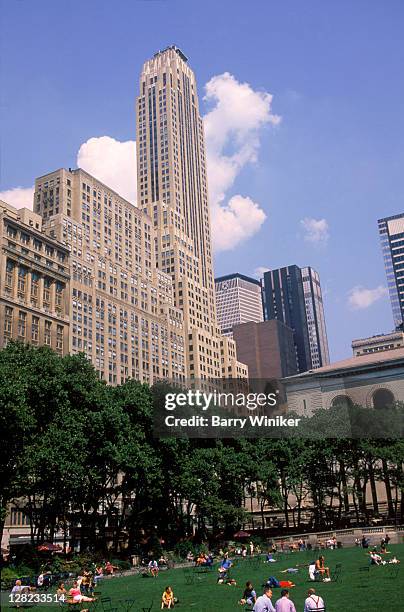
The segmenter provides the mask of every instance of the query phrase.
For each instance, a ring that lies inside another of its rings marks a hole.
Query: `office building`
[[[318,273],[312,267],[306,267],[302,269],[302,278],[309,342],[310,350],[311,364],[312,370],[326,365],[330,363],[328,344],[321,287]]]
[[[384,218],[378,221],[379,232],[383,255],[389,293],[393,314],[393,320],[396,328],[403,324],[404,320],[404,213]]]
[[[262,284],[264,315],[265,320],[278,319],[293,330],[297,359],[298,371],[303,372],[329,363],[329,355],[320,282],[318,274],[313,269],[308,267],[301,269],[295,265],[290,266],[265,272]]]
[[[215,279],[216,301],[217,321],[222,335],[232,337],[233,326],[248,322],[259,322],[263,321],[263,311],[262,304],[261,285],[259,281],[241,274],[235,273]]]
[[[67,354],[69,349],[69,324],[70,284],[69,251],[61,242],[43,234],[41,217],[27,208],[17,209],[0,200],[0,348],[4,348],[11,339],[38,345],[48,346],[61,355]]]
[[[238,358],[247,365],[250,379],[277,379],[298,374],[293,331],[282,322],[276,319],[262,322],[248,322],[233,327],[233,336],[236,343]]]
[[[352,340],[352,344],[353,356],[359,356],[365,354],[374,353],[384,351],[390,351],[397,348],[404,348],[404,332],[399,330],[390,333],[377,335],[368,338]]]
[[[144,64],[139,83],[139,95],[136,102],[137,122],[137,169],[138,201],[141,208],[151,219],[156,238],[152,244],[158,269],[170,276],[173,283],[174,303],[183,313],[186,336],[186,360],[188,377],[197,379],[218,378],[222,377],[220,336],[217,326],[211,240],[210,216],[208,200],[205,145],[202,119],[200,115],[196,81],[187,59],[179,48],[171,46],[155,55]]]
[[[94,365],[101,378],[112,384],[119,384],[132,377],[149,383],[162,378],[184,380],[186,371],[185,360],[183,318],[181,310],[174,306],[172,281],[169,275],[157,269],[154,249],[155,235],[152,222],[145,213],[98,180],[83,170],[59,169],[35,180],[34,211],[43,218],[43,232],[69,248],[71,277],[70,290],[70,353],[84,352]]]

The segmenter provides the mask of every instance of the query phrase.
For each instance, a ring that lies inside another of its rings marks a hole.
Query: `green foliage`
[[[285,518],[285,526],[301,527],[304,502],[310,498],[313,503],[311,527],[336,526],[349,506],[348,497],[352,497],[357,515],[366,514],[368,485],[380,480],[390,493],[389,512],[392,517],[397,510],[391,492],[394,488],[397,499],[403,489],[404,444],[402,438],[403,404],[398,404],[382,414],[384,419],[392,419],[392,439],[381,438],[375,417],[381,415],[360,407],[319,412],[304,425],[313,435],[305,440],[293,437],[279,438],[223,440],[158,439],[153,437],[153,410],[162,403],[162,397],[168,388],[165,384],[153,387],[131,380],[114,388],[99,380],[96,372],[84,355],[60,357],[47,348],[11,343],[0,354],[0,472],[3,482],[0,504],[2,520],[10,502],[22,505],[32,524],[32,545],[53,539],[56,530],[67,535],[70,523],[81,526],[81,549],[99,553],[99,558],[106,558],[110,553],[106,545],[108,539],[115,556],[123,539],[127,540],[128,552],[161,554],[161,550],[183,540],[175,549],[176,554],[186,556],[191,546],[185,539],[193,534],[197,543],[219,534],[228,539],[249,519],[243,501],[249,493],[258,501],[262,529],[266,527],[264,513],[268,507],[279,508]],[[365,425],[376,437],[352,437],[345,433],[367,431]],[[92,559],[74,558],[71,567],[81,567]],[[32,551],[33,565],[38,563],[35,547]],[[332,422],[334,436],[325,438]],[[297,502],[290,508],[287,500],[293,497]],[[377,499],[372,500],[377,514]]]

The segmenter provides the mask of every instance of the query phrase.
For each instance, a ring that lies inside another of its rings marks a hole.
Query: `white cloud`
[[[269,268],[268,268],[264,266],[260,266],[256,268],[255,269],[253,275],[257,278],[261,279],[263,276],[265,272],[269,271]]]
[[[383,286],[379,286],[373,289],[368,289],[361,286],[356,286],[349,291],[348,298],[348,303],[351,308],[355,310],[365,309],[369,307],[374,303],[382,298],[388,293],[387,288]]]
[[[215,235],[215,243],[217,251],[231,250],[237,245],[254,235],[260,228],[266,217],[264,212],[260,209],[258,205],[249,198],[238,195],[234,195],[225,206],[214,206],[211,213],[212,223],[212,228]]]
[[[214,247],[218,251],[231,249],[256,233],[260,228],[266,217],[264,211],[248,197],[236,195],[225,205],[226,192],[232,187],[237,176],[245,165],[256,161],[259,147],[259,131],[268,124],[277,125],[280,121],[280,117],[271,113],[272,97],[269,93],[256,91],[247,83],[240,83],[233,76],[226,72],[211,79],[205,87],[206,94],[205,99],[215,106],[204,116],[210,201],[212,212],[212,227]],[[251,219],[246,218],[251,213]]]
[[[18,209],[23,208],[28,208],[32,210],[33,204],[34,188],[32,187],[25,188],[21,187],[18,187],[11,189],[0,192],[0,199],[14,207]]]
[[[91,174],[111,188],[118,192],[124,198],[136,204],[136,142],[131,140],[122,142],[108,136],[91,138],[81,145],[77,155],[77,165]]]
[[[316,244],[320,244],[324,245],[327,244],[329,237],[329,227],[328,222],[324,219],[305,218],[300,222],[303,227],[305,231],[304,239],[309,242]]]
[[[255,91],[248,83],[241,83],[227,72],[211,79],[206,86],[206,99],[211,105],[211,109],[204,118],[207,150],[207,157],[213,240],[216,251],[230,250],[257,233],[266,219],[266,215],[260,206],[249,197],[238,194],[226,201],[227,192],[232,187],[237,176],[245,165],[256,162],[259,148],[260,131],[268,125],[277,125],[280,121],[280,117],[271,113],[272,95],[266,92]],[[136,142],[132,140],[122,142],[108,136],[92,137],[80,146],[77,156],[77,166],[82,168],[132,202],[136,204]],[[33,189],[26,189],[17,188],[3,193],[3,198],[11,203],[17,206],[32,205]]]

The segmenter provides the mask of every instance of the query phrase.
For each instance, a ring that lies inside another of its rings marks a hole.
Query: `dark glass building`
[[[329,361],[328,348],[320,284],[318,274],[310,268],[301,269],[295,265],[290,266],[265,272],[262,284],[263,303],[265,320],[278,319],[293,330],[298,370],[302,372],[326,365]],[[313,277],[315,281],[314,285],[309,280]]]

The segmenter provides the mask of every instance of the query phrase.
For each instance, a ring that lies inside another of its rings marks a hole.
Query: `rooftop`
[[[347,359],[335,362],[317,369],[312,370],[287,378],[286,381],[299,378],[319,376],[330,374],[341,374],[345,371],[350,370],[355,370],[368,367],[380,365],[394,365],[396,361],[398,366],[401,360],[403,363],[403,382],[404,380],[404,348],[397,348],[395,349],[372,353],[351,357]]]
[[[215,283],[221,282],[238,278],[259,286],[261,285],[260,281],[256,279],[247,276],[240,273],[234,273],[216,278],[215,279]]]
[[[164,48],[166,49],[160,50],[154,54],[154,58],[161,54],[165,53],[165,52],[170,50],[174,50],[184,62],[188,62],[188,59],[186,55],[182,52],[180,48],[175,45],[171,45]]]

